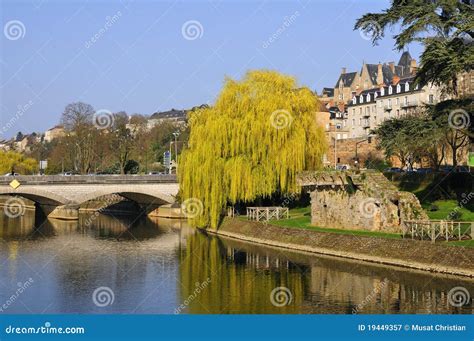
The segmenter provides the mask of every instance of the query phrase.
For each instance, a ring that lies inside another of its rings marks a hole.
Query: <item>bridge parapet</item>
[[[71,176],[53,175],[36,175],[32,176],[26,175],[21,175],[17,176],[0,176],[0,185],[8,185],[11,181],[15,179],[24,185],[66,184],[143,184],[166,183],[177,183],[176,175],[75,175]]]

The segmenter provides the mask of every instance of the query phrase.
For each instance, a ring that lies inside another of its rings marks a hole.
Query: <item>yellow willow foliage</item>
[[[319,107],[318,100],[308,88],[298,88],[294,78],[270,71],[249,71],[241,82],[226,79],[224,86],[214,106],[193,111],[190,115],[190,135],[188,145],[180,157],[179,177],[183,200],[193,198],[201,201],[204,208],[203,213],[191,222],[195,225],[217,227],[221,215],[227,204],[239,201],[249,202],[258,197],[267,197],[278,191],[285,193],[296,191],[296,174],[302,171],[320,168],[322,164],[322,157],[326,150],[326,140],[322,128],[317,125],[314,116]]]

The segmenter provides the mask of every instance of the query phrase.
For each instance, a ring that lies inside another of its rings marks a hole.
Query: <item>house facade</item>
[[[435,104],[439,102],[442,96],[439,88],[435,86],[428,86],[420,87],[414,84],[414,76],[398,80],[394,77],[393,84],[387,86],[363,91],[353,97],[347,108],[348,125],[349,135],[352,138],[366,136],[384,121],[391,118],[399,117],[416,112],[417,108],[426,104]]]

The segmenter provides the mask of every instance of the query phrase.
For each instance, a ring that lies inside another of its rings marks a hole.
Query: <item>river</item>
[[[44,220],[28,210],[23,216],[13,219],[0,215],[0,314],[22,313],[135,313],[139,314],[208,313],[293,313],[297,314],[358,313],[474,313],[473,301],[459,308],[448,302],[448,292],[455,287],[462,287],[474,293],[474,281],[422,272],[415,272],[338,259],[292,252],[249,244],[207,235],[187,226],[184,221],[82,214],[79,221]]]

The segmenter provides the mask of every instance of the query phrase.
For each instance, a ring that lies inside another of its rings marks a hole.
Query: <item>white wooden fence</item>
[[[250,220],[260,221],[264,220],[267,221],[272,220],[277,220],[285,218],[288,219],[289,217],[289,209],[286,207],[247,207],[247,218]]]
[[[462,240],[474,239],[474,222],[445,221],[443,220],[430,220],[428,221],[405,221],[402,223],[403,233],[403,238],[419,239],[426,240],[431,240],[433,243],[437,241]]]

